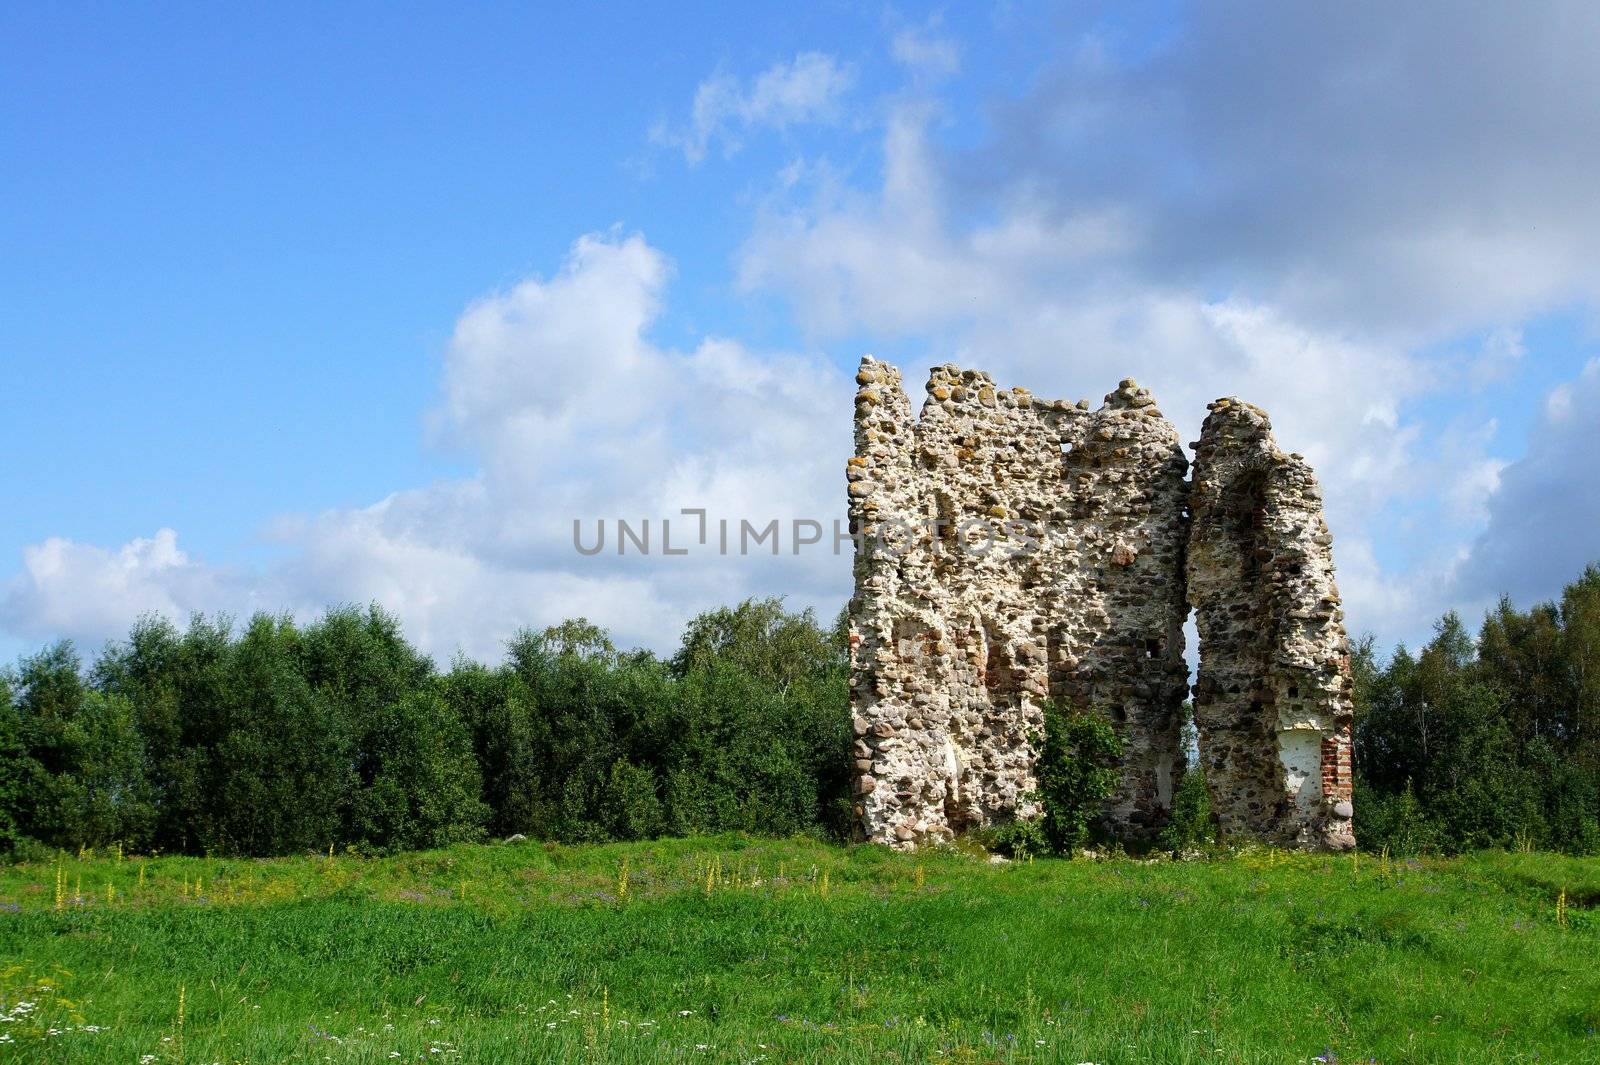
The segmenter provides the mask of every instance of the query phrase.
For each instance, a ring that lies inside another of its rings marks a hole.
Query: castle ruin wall
[[[1097,409],[996,386],[988,374],[947,365],[932,369],[920,415],[914,416],[898,369],[867,356],[857,374],[855,453],[847,467],[848,514],[858,541],[850,612],[856,815],[865,838],[898,847],[945,840],[965,830],[1035,816],[1034,767],[1045,699],[1105,718],[1123,742],[1122,777],[1102,822],[1121,838],[1146,840],[1165,823],[1182,763],[1183,704],[1190,693],[1182,627],[1193,602],[1200,627],[1201,686],[1194,693],[1202,756],[1222,831],[1305,846],[1345,846],[1349,838],[1349,704],[1347,658],[1320,495],[1304,462],[1277,451],[1264,415],[1236,401],[1218,401],[1202,435],[1193,484],[1177,433],[1147,390],[1126,379]]]
[[[1024,389],[1001,390],[982,372],[941,365],[932,371],[920,417],[914,419],[897,369],[868,358],[858,372],[856,451],[848,470],[849,517],[859,534],[852,617],[857,812],[868,838],[896,846],[947,838],[965,829],[1032,815],[1034,737],[1043,729],[1041,702],[1048,697],[1105,716],[1124,743],[1124,776],[1106,816],[1121,834],[1148,834],[1164,821],[1180,759],[1181,707],[1188,690],[1183,650],[1186,461],[1177,434],[1147,391],[1128,380],[1099,407],[1036,399]]]
[[[1202,760],[1213,797],[1213,813],[1224,836],[1241,836],[1305,848],[1352,848],[1351,739],[1352,710],[1348,647],[1319,484],[1301,456],[1278,449],[1265,411],[1232,398],[1213,402],[1197,443],[1191,505],[1194,517],[1186,574],[1202,647],[1194,700]]]

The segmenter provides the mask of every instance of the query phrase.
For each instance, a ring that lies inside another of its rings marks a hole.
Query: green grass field
[[[1406,862],[1259,852],[1209,862],[1039,861],[998,866],[959,853],[894,855],[878,849],[726,837],[587,847],[521,844],[461,848],[378,860],[344,856],[269,860],[71,858],[0,869],[0,1060],[71,1062],[705,1061],[1378,1062],[1600,1062],[1600,862],[1521,853]]]

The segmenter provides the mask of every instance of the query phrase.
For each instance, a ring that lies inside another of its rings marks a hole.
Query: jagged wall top
[[[904,844],[1027,813],[1041,700],[1052,695],[1104,714],[1124,736],[1128,750],[1123,785],[1109,813],[1122,829],[1141,832],[1160,822],[1179,755],[1177,710],[1187,690],[1181,630],[1184,614],[1181,575],[1185,459],[1176,433],[1147,390],[1125,379],[1096,411],[1086,402],[1040,400],[1023,388],[997,389],[988,374],[947,365],[932,368],[920,417],[913,421],[898,370],[868,357],[858,372],[856,451],[847,471],[852,522],[866,536],[858,550],[853,618],[858,810],[869,838]]]
[[[1188,690],[1181,626],[1193,600],[1202,637],[1201,687],[1195,693],[1203,753],[1223,829],[1311,845],[1345,845],[1349,816],[1348,690],[1342,678],[1344,643],[1319,488],[1301,458],[1277,450],[1265,411],[1231,398],[1214,402],[1197,450],[1193,491],[1178,436],[1148,391],[1127,378],[1099,406],[1038,398],[1024,388],[998,389],[988,374],[947,364],[931,369],[920,416],[914,418],[899,369],[868,356],[858,369],[855,451],[847,470],[850,517],[858,539],[851,627],[857,814],[867,838],[904,846],[1032,812],[1034,746],[1046,696],[1107,718],[1125,742],[1122,784],[1106,812],[1109,824],[1125,836],[1149,835],[1164,820],[1181,760],[1180,709]],[[971,524],[988,523],[982,545]]]
[[[1202,647],[1194,704],[1217,817],[1224,830],[1283,843],[1342,849],[1353,846],[1351,776],[1352,684],[1340,596],[1335,583],[1331,535],[1325,522],[1319,483],[1301,455],[1282,451],[1274,439],[1270,418],[1258,407],[1229,397],[1212,403],[1197,443],[1190,504],[1194,517],[1186,575]]]

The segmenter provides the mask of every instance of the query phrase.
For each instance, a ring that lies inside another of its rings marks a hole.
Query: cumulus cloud
[[[510,459],[519,467],[528,469],[527,456],[540,453],[585,429],[633,425],[646,412],[662,385],[666,365],[645,338],[645,330],[660,312],[661,295],[671,270],[663,254],[636,235],[618,240],[614,235],[590,234],[576,241],[559,273],[551,279],[530,278],[503,292],[475,301],[457,321],[445,361],[443,416],[446,425],[493,460]],[[497,474],[513,475],[514,471],[497,465]]]
[[[1393,461],[1416,437],[1400,416],[1401,405],[1427,388],[1431,371],[1393,343],[1298,321],[1278,305],[1241,296],[1216,299],[1200,291],[1103,270],[1107,250],[1122,246],[1127,222],[1101,214],[1049,219],[1022,200],[1000,204],[997,218],[976,226],[962,226],[973,205],[957,196],[924,133],[928,109],[911,105],[892,117],[884,138],[884,181],[875,194],[823,198],[771,211],[744,248],[740,275],[749,288],[774,288],[788,294],[802,320],[826,337],[861,329],[880,334],[929,337],[936,346],[931,361],[947,357],[984,366],[1046,394],[1096,397],[1129,373],[1152,387],[1182,428],[1194,434],[1208,400],[1234,393],[1273,409],[1286,446],[1305,452],[1322,470],[1362,493],[1364,511],[1406,477],[1405,464]]]
[[[55,537],[23,549],[22,570],[0,589],[0,627],[15,635],[38,641],[72,637],[92,646],[120,631],[142,614],[157,613],[182,620],[192,613],[261,605],[256,596],[263,590],[246,574],[205,564],[180,550],[174,529],[160,529],[151,538],[137,538],[113,550]]]
[[[473,303],[460,317],[445,355],[438,431],[471,447],[481,462],[475,477],[400,491],[369,506],[274,520],[269,533],[288,551],[284,560],[263,571],[227,571],[187,557],[171,529],[113,550],[53,539],[27,550],[24,571],[0,597],[0,625],[15,633],[110,638],[145,611],[181,619],[192,611],[286,610],[307,618],[330,603],[375,601],[396,613],[418,644],[442,659],[459,650],[492,660],[518,627],[547,625],[580,613],[613,630],[621,642],[669,650],[689,613],[750,595],[787,594],[793,605],[835,610],[848,592],[849,555],[834,555],[830,541],[794,556],[789,533],[796,518],[827,523],[844,512],[838,480],[849,450],[850,383],[834,365],[813,356],[752,352],[731,338],[709,338],[685,353],[660,347],[648,338],[672,271],[666,257],[641,236],[611,233],[582,236],[554,276],[530,279]],[[674,520],[674,547],[690,542],[699,520],[679,515],[683,508],[705,509],[708,521],[731,520],[733,557],[716,554],[716,535],[688,557],[662,555],[662,518]],[[784,531],[782,554],[737,555],[741,520],[763,527],[776,518]],[[616,520],[651,526],[651,555],[617,553]],[[586,545],[602,520],[608,529],[605,552],[586,558],[573,547],[573,520],[582,521]]]
[[[661,123],[651,133],[655,143],[681,150],[690,164],[702,162],[713,142],[720,142],[730,155],[741,147],[741,137],[762,127],[780,130],[803,124],[835,122],[841,117],[841,101],[854,83],[854,73],[831,56],[813,51],[798,54],[793,60],[776,64],[747,83],[728,73],[718,73],[698,85],[687,122],[679,125]]]
[[[1488,499],[1488,524],[1460,568],[1456,595],[1479,606],[1507,593],[1521,606],[1552,598],[1587,565],[1600,561],[1600,478],[1594,473],[1593,440],[1600,417],[1600,359],[1591,360],[1576,379],[1558,386],[1547,395],[1541,419],[1532,434],[1526,454],[1497,471],[1497,488]]]
[[[1522,328],[1541,309],[1600,295],[1600,202],[1591,193],[1600,155],[1600,9],[1586,3],[1543,0],[1530,6],[1209,4],[1188,7],[1176,32],[1132,45],[1111,22],[1057,22],[1057,47],[1020,93],[988,100],[987,128],[947,143],[939,85],[961,65],[961,49],[933,23],[895,32],[887,49],[910,83],[874,104],[882,170],[864,178],[850,164],[800,157],[779,175],[737,258],[744,291],[784,296],[799,327],[817,343],[865,336],[927,364],[954,359],[1052,396],[1094,398],[1130,374],[1150,386],[1190,440],[1209,400],[1230,393],[1268,408],[1284,448],[1304,453],[1323,478],[1352,626],[1390,639],[1424,630],[1429,616],[1465,596],[1549,596],[1583,564],[1600,506],[1581,437],[1600,412],[1600,369],[1551,392],[1527,455],[1511,464],[1495,453],[1495,421],[1437,412],[1515,376],[1529,358]],[[848,561],[825,551],[731,559],[575,553],[571,520],[653,519],[704,506],[713,518],[830,518],[840,514],[839,468],[849,449],[849,381],[832,363],[811,355],[754,350],[727,336],[673,351],[652,338],[673,276],[670,260],[641,236],[612,232],[581,237],[557,271],[484,296],[462,312],[446,351],[434,431],[477,458],[473,478],[402,490],[373,504],[273,522],[286,559],[264,571],[230,571],[186,556],[169,530],[113,550],[53,539],[29,548],[21,574],[0,590],[0,625],[17,634],[113,635],[141,611],[296,609],[374,598],[396,610],[428,650],[491,657],[514,628],[586,612],[628,641],[664,648],[688,612],[744,595],[788,592],[795,604],[837,605],[848,590]],[[837,58],[806,51],[749,79],[719,72],[700,84],[684,120],[657,126],[651,138],[697,164],[715,149],[731,155],[758,131],[841,122],[856,78]]]
[[[878,187],[849,186],[827,171],[774,197],[742,252],[741,279],[748,289],[782,292],[815,336],[884,335],[1057,395],[1093,397],[1126,373],[1152,386],[1182,430],[1191,434],[1208,398],[1233,393],[1270,409],[1284,447],[1304,452],[1324,479],[1353,624],[1390,638],[1417,631],[1474,569],[1510,566],[1503,530],[1530,519],[1523,484],[1537,466],[1549,496],[1580,509],[1591,496],[1580,469],[1532,457],[1512,467],[1494,453],[1496,420],[1458,416],[1438,425],[1440,405],[1511,378],[1527,356],[1521,326],[1532,314],[1600,294],[1600,204],[1590,192],[1600,161],[1600,9],[1554,0],[1514,11],[1438,4],[1313,6],[1228,3],[1187,8],[1178,29],[1158,42],[1126,36],[1101,13],[1063,22],[1053,57],[1021,96],[993,101],[987,135],[947,148],[933,134],[944,115],[936,96],[904,98],[888,112]],[[1577,545],[1540,558],[1546,595],[1579,563]],[[1549,414],[1585,408],[1579,387],[1552,396]],[[1468,545],[1487,519],[1492,529],[1469,557]]]
[[[1600,265],[1590,252],[1600,237],[1600,205],[1590,192],[1600,155],[1600,7],[1579,0],[1540,0],[1520,5],[1219,3],[1189,6],[1180,27],[1156,48],[1132,48],[1102,23],[1069,27],[1055,59],[1031,92],[1001,108],[994,137],[950,168],[978,196],[1022,187],[1055,212],[1068,216],[1095,208],[1133,212],[1148,239],[1130,245],[1112,264],[1146,277],[1216,289],[1243,287],[1309,321],[1428,334],[1525,315],[1566,299],[1600,294]]]

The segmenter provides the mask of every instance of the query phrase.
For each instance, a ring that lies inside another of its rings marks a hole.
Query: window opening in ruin
[[[1259,472],[1243,476],[1234,490],[1234,497],[1230,502],[1231,534],[1240,554],[1242,575],[1246,589],[1255,589],[1261,577],[1261,553],[1260,535],[1265,523],[1265,479]]]
[[[949,494],[943,491],[935,491],[934,496],[936,518],[941,551],[955,554],[957,548],[957,524],[954,504]]]
[[[1061,460],[1059,478],[1064,481],[1070,478],[1075,462],[1075,444],[1070,441],[1061,441]]]
[[[1003,636],[986,624],[985,629],[986,650],[984,674],[984,684],[993,701],[1010,700],[1018,691],[1013,660]]]

